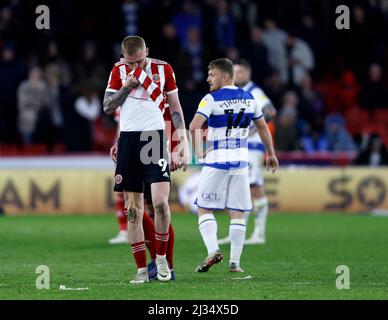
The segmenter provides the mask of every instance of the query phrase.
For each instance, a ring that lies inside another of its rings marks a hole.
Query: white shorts
[[[253,151],[249,150],[248,154],[249,160],[249,181],[250,185],[254,185],[263,186],[264,182],[264,167],[263,163],[264,157],[264,153],[261,151],[256,151],[258,150]]]
[[[198,207],[211,210],[221,210],[226,209],[240,211],[252,211],[252,206],[249,182],[248,167],[232,170],[225,170],[204,166],[201,172],[195,203]]]

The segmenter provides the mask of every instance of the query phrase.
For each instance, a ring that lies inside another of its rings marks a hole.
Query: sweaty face
[[[208,76],[207,81],[210,87],[210,91],[214,91],[219,89],[223,86],[224,76],[225,76],[223,72],[216,68],[213,68],[208,70]]]
[[[136,53],[132,55],[129,55],[125,52],[123,52],[123,57],[125,61],[132,71],[138,67],[145,69],[146,63],[146,58],[148,55],[148,48],[144,48],[136,51]]]
[[[248,83],[250,79],[250,72],[248,69],[241,65],[234,65],[234,77],[235,83],[238,87],[242,87]]]

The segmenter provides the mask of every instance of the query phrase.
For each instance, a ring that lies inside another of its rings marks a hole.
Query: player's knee
[[[140,223],[141,218],[143,214],[142,210],[140,207],[134,206],[130,206],[127,210],[127,215],[128,221],[132,222],[133,223]]]
[[[159,201],[154,204],[154,206],[155,214],[162,215],[167,215],[168,213],[168,202],[163,201]]]

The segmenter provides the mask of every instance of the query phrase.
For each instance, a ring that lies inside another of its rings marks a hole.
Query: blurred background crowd
[[[387,75],[388,49],[388,0],[339,1],[335,0],[250,0],[233,0],[171,1],[163,0],[57,1],[1,0],[0,8],[0,154],[38,154],[76,152],[107,152],[114,138],[116,125],[113,118],[102,114],[102,99],[111,68],[120,58],[120,42],[124,36],[137,34],[144,37],[150,49],[150,56],[169,62],[174,68],[187,126],[193,117],[199,101],[208,90],[206,81],[208,61],[225,56],[234,61],[241,58],[247,59],[252,65],[252,80],[260,86],[273,102],[278,112],[273,122],[273,133],[277,150],[281,152],[302,151],[307,155],[318,152],[351,151],[353,163],[373,165],[388,164],[386,149],[388,145],[388,79]],[[35,9],[38,4],[47,4],[50,9],[50,30],[37,30]],[[338,5],[348,5],[350,9],[350,30],[337,30],[335,23],[337,16],[335,10]]]

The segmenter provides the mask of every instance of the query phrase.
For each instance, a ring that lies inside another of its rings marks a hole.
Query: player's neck
[[[150,60],[147,56],[145,59],[145,63],[143,69],[144,70],[146,70],[150,62]]]
[[[235,86],[234,81],[229,81],[231,82],[227,82],[223,83],[222,87],[231,86]]]

